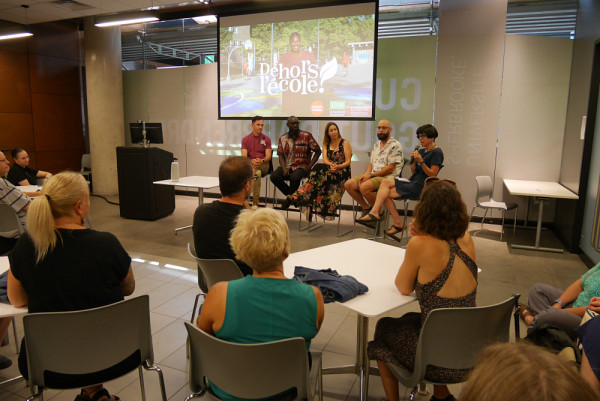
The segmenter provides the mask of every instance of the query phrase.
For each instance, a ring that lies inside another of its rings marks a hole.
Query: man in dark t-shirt
[[[193,227],[194,244],[197,256],[204,259],[230,259],[234,260],[244,275],[252,275],[252,269],[241,261],[237,260],[229,242],[230,232],[234,226],[236,218],[243,209],[249,207],[246,199],[252,190],[254,176],[251,162],[247,157],[233,156],[224,160],[219,167],[219,186],[222,197],[218,200],[208,204],[199,205],[194,214]]]

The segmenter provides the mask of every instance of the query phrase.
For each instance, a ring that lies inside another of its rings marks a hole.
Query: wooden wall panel
[[[74,150],[46,151],[37,151],[36,168],[55,173],[66,170],[79,171],[81,166],[81,157],[84,152],[82,149],[76,149]]]
[[[67,169],[79,170],[81,157],[85,150],[82,110],[83,101],[80,74],[82,62],[82,37],[77,24],[68,21],[32,25],[34,36],[28,39],[12,41],[0,44],[0,149],[9,150],[17,146],[26,149],[30,156],[30,166],[53,172],[53,173]]]
[[[0,112],[0,147],[5,150],[11,150],[17,147],[21,147],[25,149],[34,149],[34,142],[32,116],[32,113],[6,113]],[[8,160],[12,160],[10,156]]]
[[[29,64],[27,54],[19,52],[6,51],[0,50],[0,112],[7,113],[18,113],[31,112],[30,86],[29,75]]]
[[[36,151],[50,151],[84,149],[83,126],[81,111],[81,98],[77,96],[54,95],[42,94],[32,94],[33,116],[33,122]]]
[[[67,22],[56,22],[52,23],[31,25],[34,35],[32,39],[29,43],[29,52],[35,54],[69,59],[82,60],[81,42],[82,38],[80,34],[78,24]]]
[[[31,93],[38,93],[72,95],[81,96],[80,73],[80,60],[60,58],[36,54],[29,54],[31,88]]]

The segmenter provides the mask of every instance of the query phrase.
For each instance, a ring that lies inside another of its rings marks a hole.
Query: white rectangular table
[[[198,192],[198,201],[199,205],[203,204],[204,189],[208,189],[213,188],[219,186],[219,181],[218,177],[200,176],[187,176],[185,177],[181,177],[179,181],[168,180],[154,181],[153,184],[162,185],[167,185],[177,187],[197,188]],[[174,229],[177,236],[177,232],[183,230],[192,228],[192,225]]]
[[[562,253],[564,249],[540,247],[540,240],[542,224],[544,203],[549,201],[550,198],[567,199],[578,199],[579,196],[557,182],[532,181],[526,180],[516,180],[504,179],[504,184],[510,195],[533,197],[535,203],[539,203],[536,233],[535,246],[519,245],[512,244],[512,248],[554,252]]]
[[[9,304],[4,303],[0,302],[0,318],[7,317],[13,317],[19,315],[28,313],[28,307],[17,308]],[[9,269],[9,264],[8,257],[4,256],[0,256],[0,273],[3,273]],[[18,376],[13,378],[0,382],[0,386],[4,387],[3,386],[15,383],[22,380],[22,376]],[[19,347],[16,328],[13,319],[13,330],[15,341],[15,347],[17,354],[19,351]]]
[[[369,288],[368,292],[343,303],[338,304],[357,313],[357,338],[356,361],[354,365],[324,369],[323,374],[346,374],[350,373],[358,375],[360,379],[360,401],[366,401],[368,392],[369,360],[367,355],[368,327],[369,318],[375,318],[401,306],[405,305],[416,300],[415,295],[403,296],[397,289],[394,283],[397,272],[404,258],[405,249],[364,239],[354,239],[338,243],[291,254],[284,262],[284,270],[287,277],[293,277],[295,266],[302,266],[314,269],[321,269],[330,268],[343,275],[349,275],[354,277]]]

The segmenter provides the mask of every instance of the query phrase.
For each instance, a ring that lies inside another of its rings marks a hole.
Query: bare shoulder
[[[469,233],[470,232],[466,231],[464,236],[457,241],[462,250],[466,253],[474,260],[475,260],[475,247],[473,239]]]
[[[409,242],[407,246],[407,251],[410,249],[414,251],[429,250],[440,245],[441,241],[440,240],[428,235],[417,235],[419,236],[412,237]]]
[[[228,282],[219,282],[211,287],[205,299],[210,302],[223,302],[226,298],[227,294]]]

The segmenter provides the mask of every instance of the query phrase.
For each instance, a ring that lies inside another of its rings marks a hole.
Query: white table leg
[[[558,248],[552,248],[540,247],[540,241],[542,226],[544,203],[549,201],[548,198],[536,197],[534,202],[539,203],[538,218],[536,230],[535,246],[519,245],[512,244],[511,247],[517,249],[521,249],[542,251],[559,253],[563,253],[565,250]]]
[[[203,188],[198,188],[198,202],[199,206],[203,204]],[[192,225],[182,227],[174,229],[174,235],[177,235],[179,231],[187,230],[192,228]]]
[[[356,357],[356,361],[354,365],[349,365],[329,368],[325,368],[322,370],[322,374],[356,374],[359,378],[360,401],[366,401],[368,397],[368,391],[369,373],[378,374],[378,370],[375,368],[370,368],[370,365],[367,353],[368,335],[368,318],[359,314],[357,317],[357,336]]]

